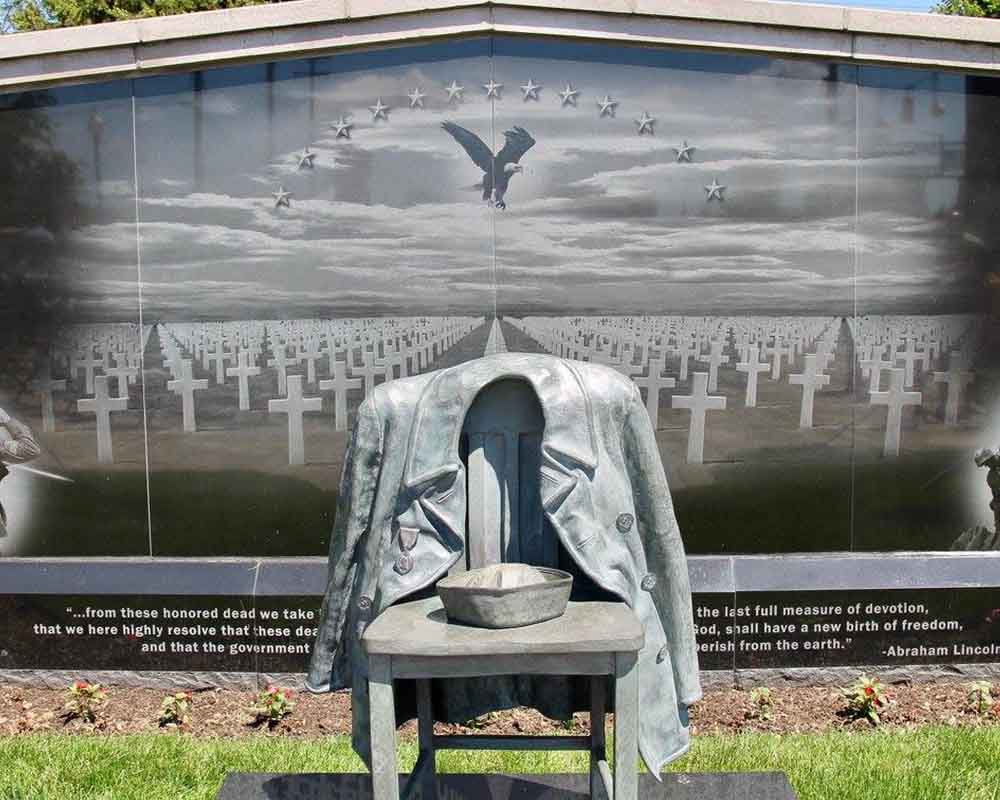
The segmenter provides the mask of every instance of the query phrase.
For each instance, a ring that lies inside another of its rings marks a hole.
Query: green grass
[[[34,735],[0,738],[0,800],[212,800],[228,771],[334,772],[363,770],[346,737],[311,740],[260,737],[240,740],[200,739],[173,735],[101,736]],[[804,800],[1000,800],[1000,729],[925,728],[917,731],[888,731],[858,734],[701,736],[696,739],[690,755],[671,766],[680,771],[785,771]],[[585,771],[584,753],[447,752],[439,755],[439,772],[514,773]],[[415,758],[415,743],[405,741],[401,747],[401,769],[410,770]]]

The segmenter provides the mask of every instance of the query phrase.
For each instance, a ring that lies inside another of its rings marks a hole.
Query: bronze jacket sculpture
[[[462,557],[465,539],[466,471],[459,456],[459,438],[466,412],[480,390],[501,378],[519,378],[532,385],[546,420],[541,445],[541,504],[549,525],[584,576],[634,609],[645,630],[645,645],[640,654],[640,753],[653,775],[689,748],[687,706],[701,697],[687,563],[653,429],[635,384],[610,368],[543,355],[503,353],[415,377],[381,384],[362,404],[344,465],[338,512],[331,540],[329,580],[306,683],[316,693],[353,686],[354,748],[367,763],[370,757],[366,659],[359,642],[367,624],[390,605],[420,591],[426,592]],[[476,679],[459,682],[450,696],[435,696],[435,715],[461,722],[491,709],[520,702],[564,719],[579,700],[563,684],[570,680],[549,678],[533,687],[523,678],[500,683]]]

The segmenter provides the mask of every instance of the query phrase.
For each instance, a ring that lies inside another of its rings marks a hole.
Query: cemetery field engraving
[[[143,516],[142,475],[146,458],[142,426],[148,431],[153,537],[141,523],[130,532],[132,554],[306,554],[322,552],[326,538],[307,534],[308,513],[332,522],[336,510],[329,497],[338,480],[353,416],[369,390],[381,383],[480,356],[489,348],[550,352],[568,358],[602,363],[632,378],[648,409],[690,552],[773,552],[862,549],[948,549],[963,530],[989,521],[977,504],[964,503],[965,487],[979,484],[967,455],[979,446],[992,382],[975,378],[984,319],[975,315],[835,317],[664,317],[445,317],[163,322],[154,326],[92,325],[68,328],[50,360],[39,367],[29,405],[17,409],[43,440],[37,468],[62,476],[95,470],[136,474],[133,494],[118,501]],[[99,553],[102,538],[114,554],[113,537],[86,538],[71,525],[57,541],[48,535],[73,488],[36,482],[47,511],[4,546],[7,553]],[[286,518],[267,507],[277,480],[284,482]],[[801,525],[818,503],[827,510],[811,527]],[[724,523],[725,513],[743,519],[738,531]],[[195,536],[193,530],[210,524],[212,537]],[[200,480],[182,479],[181,472],[199,473]],[[209,505],[213,491],[221,508]],[[708,503],[706,493],[723,492]]]

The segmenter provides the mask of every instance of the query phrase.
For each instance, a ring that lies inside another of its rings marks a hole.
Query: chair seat
[[[644,631],[633,611],[623,602],[570,602],[564,615],[555,619],[523,627],[502,629],[487,629],[449,622],[439,597],[432,597],[392,606],[380,614],[367,629],[362,639],[362,646],[369,655],[428,657],[461,657],[507,655],[565,655],[580,653],[638,652],[644,645]]]

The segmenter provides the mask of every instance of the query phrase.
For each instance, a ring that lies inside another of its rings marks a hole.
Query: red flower
[[[870,697],[875,694],[874,693],[874,688],[870,686],[866,686],[864,689],[865,694]]]
[[[74,688],[78,690],[84,690],[90,686],[84,681],[77,680],[74,684]]]

